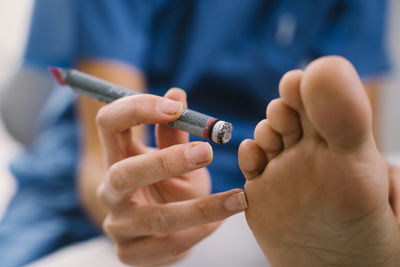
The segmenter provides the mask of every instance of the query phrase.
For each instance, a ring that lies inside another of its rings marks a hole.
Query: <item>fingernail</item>
[[[164,113],[170,115],[174,115],[178,113],[182,108],[182,103],[168,99],[161,100],[158,104],[159,109]]]
[[[225,208],[230,211],[237,211],[246,209],[248,207],[244,192],[240,192],[229,197],[225,200]]]
[[[203,163],[209,161],[212,157],[212,150],[211,145],[205,142],[200,142],[190,147],[187,153],[188,158],[192,161],[193,164],[198,164]]]

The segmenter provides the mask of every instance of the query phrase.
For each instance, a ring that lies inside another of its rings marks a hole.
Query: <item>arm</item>
[[[85,97],[80,97],[78,101],[78,112],[82,129],[83,147],[82,151],[79,178],[79,184],[80,196],[83,207],[94,222],[101,227],[104,218],[106,213],[105,209],[100,204],[96,196],[96,190],[101,182],[103,181],[106,175],[106,168],[104,160],[104,154],[97,130],[95,122],[96,115],[98,111],[104,104]],[[98,61],[84,61],[79,64],[79,69],[83,71],[129,88],[133,88],[137,91],[144,91],[145,85],[144,78],[141,73],[133,68],[126,65],[114,62]],[[140,140],[144,140],[145,136],[144,127],[143,126],[134,129],[132,134]]]

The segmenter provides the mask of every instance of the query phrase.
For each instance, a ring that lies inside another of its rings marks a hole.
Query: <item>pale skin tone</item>
[[[162,123],[176,119],[180,113],[180,106],[170,114],[162,113],[157,105],[161,99],[145,95],[141,99],[133,98],[117,102],[99,113],[97,118],[107,160],[104,165],[104,152],[94,123],[97,112],[101,105],[96,102],[84,98],[80,99],[81,119],[83,123],[84,145],[81,169],[80,184],[82,202],[88,213],[98,225],[102,225],[107,233],[115,240],[119,256],[123,262],[130,264],[149,265],[160,265],[173,262],[182,258],[191,247],[218,227],[218,221],[242,210],[244,206],[237,206],[241,190],[235,190],[209,197],[209,175],[204,168],[212,161],[212,152],[210,147],[202,143],[187,143],[188,137],[186,133],[158,125],[156,132],[159,150],[155,151],[145,146],[143,126],[136,125],[148,123]],[[124,64],[90,61],[79,64],[82,70],[139,91],[145,88],[144,77],[138,72]],[[204,158],[200,164],[195,164],[188,156],[188,149],[196,144]],[[166,97],[177,101],[186,106],[185,94],[180,90],[173,89],[168,92]],[[234,210],[226,209],[226,201],[232,195],[238,209]],[[142,105],[150,106],[151,108],[139,113],[132,106],[140,107]],[[159,166],[158,172],[146,175],[150,167]],[[369,95],[373,95],[375,85],[370,87]],[[179,204],[167,204],[174,201]],[[129,179],[123,179],[119,177],[129,177]],[[372,104],[376,103],[372,97]]]
[[[143,266],[158,266],[174,262],[185,256],[191,247],[210,234],[217,228],[222,220],[245,209],[244,193],[240,188],[210,196],[210,177],[205,167],[212,161],[212,148],[207,142],[188,142],[188,133],[161,125],[177,119],[186,105],[186,95],[181,89],[172,89],[167,92],[165,98],[146,94],[121,99],[100,109],[96,116],[101,142],[106,158],[105,166],[101,163],[103,159],[99,158],[101,149],[90,150],[99,147],[100,142],[92,140],[85,145],[80,183],[83,203],[90,215],[102,225],[105,231],[116,243],[118,256],[124,263]],[[147,147],[136,128],[143,124],[157,124],[155,133],[158,149]],[[93,125],[84,129],[95,133]],[[86,122],[91,122],[90,118],[83,117]],[[81,105],[81,111],[89,107]],[[107,70],[108,64],[100,67]],[[95,198],[95,190],[100,201]],[[87,63],[80,69],[91,65]],[[113,64],[114,69],[121,66]],[[86,140],[91,139],[86,134]],[[80,103],[86,105],[90,103]]]
[[[81,124],[83,129],[82,134],[83,139],[82,160],[81,159],[79,186],[81,193],[81,200],[84,207],[87,211],[89,215],[100,228],[106,215],[106,210],[100,204],[96,195],[96,191],[99,185],[104,179],[107,170],[104,161],[104,152],[99,137],[95,120],[97,114],[99,109],[105,105],[103,103],[84,97],[79,97],[78,102],[78,108]],[[145,82],[143,77],[140,72],[127,65],[116,62],[102,61],[84,61],[79,64],[79,69],[93,75],[129,88],[134,88],[136,91],[143,92],[145,87]],[[145,132],[143,127],[135,127],[133,134],[138,138],[144,140]]]
[[[376,146],[373,135],[371,109],[361,81],[351,64],[341,57],[325,57],[317,60],[310,64],[304,72],[299,70],[287,73],[283,78],[280,85],[280,98],[273,101],[267,106],[267,118],[258,124],[254,133],[254,140],[244,140],[239,149],[239,164],[247,180],[245,187],[249,207],[246,211],[246,218],[259,244],[272,265],[281,267],[288,266],[400,266],[400,244],[398,187],[399,177],[396,168],[389,171],[388,166]]]

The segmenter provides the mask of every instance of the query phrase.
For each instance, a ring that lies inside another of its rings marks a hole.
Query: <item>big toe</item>
[[[327,143],[329,145],[347,149],[356,147],[364,143],[372,137],[372,115],[369,100],[366,94],[362,83],[356,71],[350,62],[341,57],[334,56],[320,58],[314,61],[308,66],[304,72],[300,87],[300,92],[305,111],[311,122],[316,130]]]

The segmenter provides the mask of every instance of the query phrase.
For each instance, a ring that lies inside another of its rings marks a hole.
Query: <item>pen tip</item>
[[[228,143],[230,140],[232,136],[232,130],[233,128],[231,123],[219,120],[214,124],[211,135],[211,140],[212,140],[217,143],[224,144]]]
[[[62,69],[57,67],[49,67],[48,69],[51,74],[55,80],[56,80],[59,85],[66,85],[66,84],[63,79],[61,75],[61,73]]]

